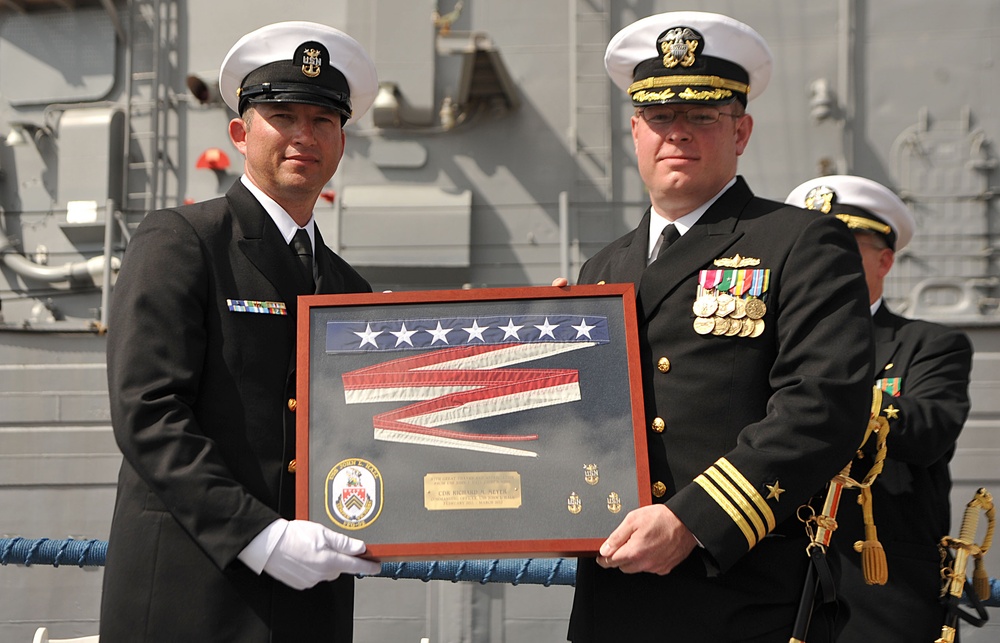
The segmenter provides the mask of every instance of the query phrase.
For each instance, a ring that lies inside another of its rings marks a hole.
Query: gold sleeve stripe
[[[727,495],[736,506],[740,508],[753,525],[756,533],[755,542],[767,535],[767,531],[761,518],[758,513],[751,504],[729,480],[715,467],[710,467],[705,473],[716,485],[721,491]]]
[[[730,517],[742,531],[748,543],[748,549],[752,549],[757,541],[756,537],[746,520],[740,513],[738,509],[722,494],[709,479],[702,474],[695,479],[695,483],[699,484],[716,502]]]
[[[725,458],[720,458],[715,464],[730,477],[740,488],[743,492],[758,508],[760,513],[765,520],[768,527],[767,531],[770,532],[775,528],[776,524],[775,518],[773,513],[766,501],[751,483]]]

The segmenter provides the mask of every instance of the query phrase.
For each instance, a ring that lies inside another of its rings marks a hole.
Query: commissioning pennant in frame
[[[537,452],[508,445],[538,441],[538,434],[510,434],[443,428],[460,423],[475,426],[475,421],[531,409],[580,401],[579,370],[562,368],[526,368],[525,364],[567,352],[590,348],[610,341],[607,317],[552,314],[348,321],[328,321],[326,329],[326,353],[375,353],[381,359],[374,364],[342,374],[346,404],[414,402],[373,416],[374,439],[535,458]]]

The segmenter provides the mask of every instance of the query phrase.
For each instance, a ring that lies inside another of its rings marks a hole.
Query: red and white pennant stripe
[[[438,428],[443,426],[580,400],[579,374],[577,369],[524,369],[502,368],[596,345],[592,342],[532,342],[511,344],[462,346],[433,351],[380,363],[343,374],[345,398],[347,404],[417,400],[421,401],[373,417],[374,439],[529,457],[537,457],[533,451],[492,444],[488,442],[520,442],[537,440],[539,435],[477,434]]]

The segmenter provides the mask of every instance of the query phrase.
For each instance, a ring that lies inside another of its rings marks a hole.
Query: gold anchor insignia
[[[308,77],[313,78],[318,77],[321,72],[322,61],[320,51],[316,49],[306,49],[303,53],[302,65],[301,69],[303,74]]]
[[[757,258],[743,257],[737,253],[733,258],[720,258],[713,261],[713,264],[718,267],[740,268],[750,266],[756,266],[760,264],[760,259]]]
[[[580,513],[582,510],[582,503],[581,498],[574,492],[572,492],[567,500],[567,508],[570,513],[575,515]]]

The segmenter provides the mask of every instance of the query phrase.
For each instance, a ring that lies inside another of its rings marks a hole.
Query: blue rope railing
[[[455,582],[464,581],[485,583],[554,585],[575,585],[576,560],[563,558],[401,562],[383,563],[380,573],[370,577],[397,579],[418,579],[425,582],[440,580]],[[45,538],[31,539],[17,538],[0,538],[0,565],[50,565],[54,566],[73,565],[83,567],[104,566],[108,542],[99,540],[52,540]],[[990,598],[981,602],[985,607],[1000,607],[1000,578],[990,578]]]
[[[16,537],[0,539],[0,565],[16,564],[29,566],[34,565],[51,565],[56,567],[67,564],[71,564],[81,567],[104,566],[107,550],[107,542],[98,540],[51,540],[46,538],[28,539]]]
[[[371,577],[398,579],[417,579],[427,582],[434,580],[478,582],[482,584],[490,583],[556,585],[575,585],[576,560],[561,558],[523,559],[404,562],[383,563],[380,573]],[[99,540],[63,540],[12,538],[1,538],[0,543],[0,565],[75,565],[81,567],[104,566],[108,542]]]
[[[503,583],[515,585],[526,584],[539,584],[547,587],[553,585],[575,585],[576,569],[576,559],[554,558],[537,559],[529,558],[524,559],[440,561],[383,563],[381,572],[375,576],[395,579],[406,578],[427,581],[435,580],[462,581],[472,581],[482,583]]]

